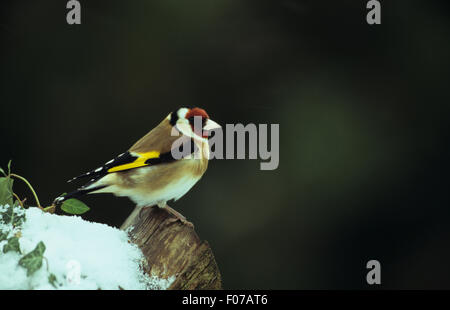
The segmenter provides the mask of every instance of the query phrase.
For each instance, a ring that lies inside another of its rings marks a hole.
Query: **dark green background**
[[[265,1],[228,0],[94,1],[82,1],[82,25],[66,25],[66,1],[2,1],[0,17],[1,49],[0,71],[1,137],[0,165],[4,166],[12,158],[14,171],[28,178],[36,188],[42,201],[48,204],[59,194],[74,189],[65,180],[94,168],[124,151],[174,109],[186,105],[203,107],[218,123],[280,123],[280,165],[276,171],[261,171],[257,160],[212,160],[206,175],[185,197],[171,205],[195,223],[198,234],[211,244],[222,273],[225,288],[309,289],[367,288],[365,263],[376,258],[382,263],[382,288],[450,288],[449,129],[449,84],[450,26],[448,1],[382,1],[382,26],[368,26],[365,20],[366,1]],[[98,194],[83,200],[93,208],[83,218],[119,226],[134,206],[128,199]],[[32,196],[21,184],[15,190],[32,202]]]

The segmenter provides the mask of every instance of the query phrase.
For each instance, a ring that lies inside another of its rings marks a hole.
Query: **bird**
[[[140,215],[143,208],[156,206],[165,210],[172,215],[172,221],[179,220],[183,223],[193,227],[192,223],[188,221],[183,215],[167,205],[168,201],[172,200],[176,201],[187,193],[201,178],[207,169],[209,157],[209,145],[208,141],[213,131],[221,129],[220,125],[212,120],[204,109],[197,107],[181,107],[167,115],[160,123],[135,143],[127,150],[99,167],[69,180],[71,182],[81,179],[88,179],[87,183],[73,191],[55,198],[53,205],[58,206],[70,198],[77,198],[87,194],[110,193],[120,197],[129,197],[136,205],[132,215]]]

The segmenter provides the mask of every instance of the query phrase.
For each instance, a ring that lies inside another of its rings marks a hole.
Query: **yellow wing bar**
[[[160,152],[156,151],[149,151],[151,152],[139,153],[133,153],[133,155],[137,155],[138,157],[136,160],[130,163],[125,164],[116,166],[111,168],[106,172],[110,173],[125,170],[146,166],[147,164],[145,163],[148,159],[157,158],[160,156]]]

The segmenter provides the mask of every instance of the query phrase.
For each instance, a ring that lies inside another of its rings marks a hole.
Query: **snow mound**
[[[25,210],[15,206],[14,211],[18,216],[25,215],[25,219],[19,227],[15,227],[10,223],[2,223],[0,215],[0,233],[9,238],[18,235],[21,254],[15,251],[3,252],[7,239],[0,241],[0,289],[140,289],[167,289],[175,278],[163,279],[146,275],[142,268],[144,257],[139,248],[131,242],[126,232],[109,226],[105,224],[89,222],[78,216],[61,216],[44,212],[37,208],[32,207]],[[23,255],[32,251],[41,240],[45,246],[44,257],[41,267],[31,275],[27,275],[27,269],[17,263]],[[0,206],[0,214],[6,211],[9,206]],[[57,276],[51,282],[50,277]]]

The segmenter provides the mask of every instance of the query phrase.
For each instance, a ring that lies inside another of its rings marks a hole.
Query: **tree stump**
[[[211,249],[207,241],[202,241],[195,232],[193,228],[186,225],[178,221],[173,221],[173,217],[166,210],[156,207],[144,208],[140,215],[137,207],[120,228],[124,230],[132,226],[129,231],[131,236],[131,240],[140,247],[146,259],[147,266],[144,269],[148,275],[166,279],[175,275],[175,279],[168,289],[222,289],[221,277],[220,272]]]

